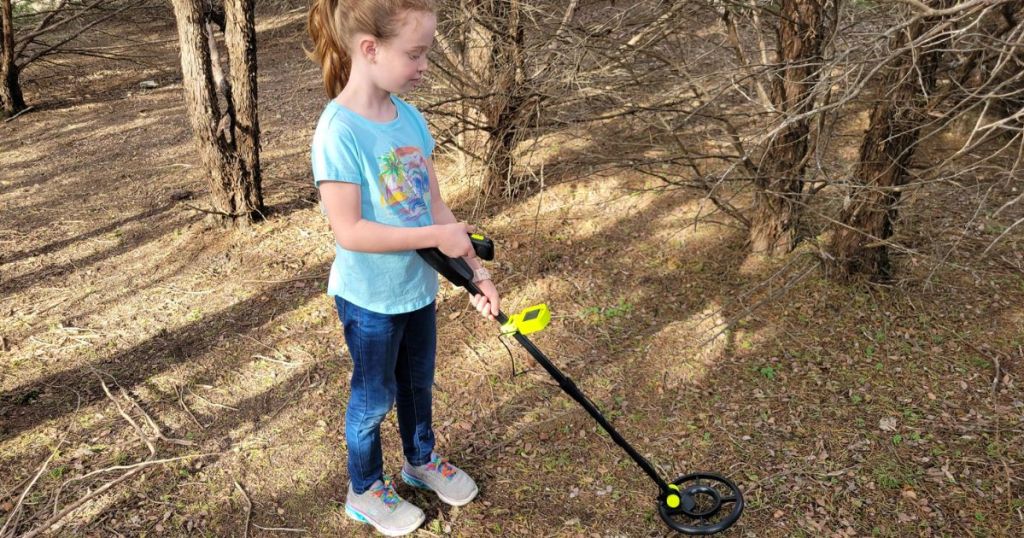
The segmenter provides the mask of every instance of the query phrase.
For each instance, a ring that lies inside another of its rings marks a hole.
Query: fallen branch
[[[6,123],[12,121],[19,116],[29,111],[34,109],[34,106],[29,106],[8,118],[3,121]]]
[[[205,429],[205,427],[194,415],[185,403],[184,404],[183,398],[184,388],[175,384],[175,391],[178,397],[179,404],[186,413],[191,419],[194,423],[202,429]]]
[[[129,469],[128,471],[116,479],[85,495],[66,507],[42,524],[20,538],[31,538],[53,526],[67,515],[89,500],[105,492],[115,485],[137,474],[148,467],[184,460],[223,454],[220,452],[214,453],[203,453],[156,460],[150,459],[127,466],[115,466],[90,472],[86,475],[68,480],[61,487],[73,481],[81,480],[98,474],[115,470]]]
[[[255,354],[251,357],[279,364],[289,367],[301,366],[301,362],[296,362],[279,359],[272,358],[261,354]]]
[[[41,533],[45,531],[58,522],[65,516],[89,500],[105,492],[114,486],[128,479],[143,470],[146,467],[139,467],[124,474],[120,477],[87,494],[71,504],[39,526],[21,537],[22,538],[33,538]]]
[[[195,396],[207,404],[212,406],[230,410],[235,411],[239,411],[238,407],[234,407],[229,405],[217,403],[207,399],[201,395],[197,393],[191,392],[189,389],[189,394]]]
[[[0,527],[0,537],[6,537],[9,526],[12,533],[16,530],[17,523],[20,519],[19,514],[25,498],[38,480],[40,476],[44,473],[49,464],[57,454],[66,437],[66,432],[65,435],[58,444],[56,448],[52,450],[50,456],[45,460],[27,486],[19,497],[18,501],[10,513],[3,527]]]
[[[291,528],[269,527],[264,527],[254,523],[253,526],[258,529],[271,532],[282,532],[303,533],[308,532],[304,529]]]
[[[195,446],[194,442],[189,440],[167,437],[163,434],[161,429],[146,411],[126,392],[124,388],[120,388],[121,394],[130,401],[139,412],[142,413],[150,427],[155,431],[158,438],[163,441],[173,444],[184,446]]]
[[[104,493],[116,485],[138,474],[148,467],[192,458],[218,454],[219,453],[198,454],[162,459],[154,459],[156,455],[156,449],[151,439],[144,430],[124,409],[113,395],[99,372],[93,368],[93,373],[97,376],[106,395],[114,404],[120,414],[133,428],[145,444],[150,453],[149,457],[144,461],[128,466],[114,466],[93,471],[85,475],[67,480],[58,487],[54,502],[55,514],[43,523],[22,536],[21,538],[32,538],[46,531],[70,513],[91,499]],[[127,470],[121,476],[89,492],[59,511],[57,509],[61,490],[69,483],[114,470]],[[129,400],[142,412],[148,423],[157,433],[160,439],[176,444],[194,444],[190,441],[168,438],[164,436],[153,420],[127,393],[123,388],[119,387],[121,394]],[[0,536],[4,536],[1,530]]]
[[[250,525],[250,520],[252,507],[252,503],[248,495],[242,486],[235,479],[234,484],[237,490],[241,492],[246,502],[246,508],[244,525],[243,530],[243,538],[248,538]]]
[[[150,457],[156,456],[156,450],[152,442],[149,437],[133,418],[128,415],[121,406],[119,402],[114,398],[99,372],[93,369],[93,373],[97,376],[106,395],[115,405],[120,415],[131,425],[138,435],[146,445],[150,453]]]

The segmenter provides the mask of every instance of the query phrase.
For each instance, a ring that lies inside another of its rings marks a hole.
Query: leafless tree
[[[449,0],[442,11],[439,50],[434,58],[436,86],[428,104],[442,141],[483,165],[491,184],[511,193],[534,170],[518,161],[546,163],[549,171],[561,162],[573,177],[634,172],[660,179],[664,188],[685,188],[702,194],[727,223],[744,228],[752,252],[778,256],[791,250],[805,236],[835,276],[892,274],[886,250],[921,256],[936,264],[951,260],[957,246],[923,242],[913,247],[900,243],[899,227],[912,234],[921,225],[898,215],[908,193],[938,185],[967,190],[998,183],[1005,193],[991,196],[975,213],[1001,219],[989,250],[1021,228],[1019,181],[1023,97],[1021,0],[860,3],[837,0],[709,0],[694,2],[545,2],[541,0],[478,2]],[[970,126],[961,147],[948,148],[949,138]],[[552,151],[551,141],[561,145],[568,135],[573,151]],[[546,158],[523,158],[540,146]]]
[[[771,70],[771,104],[782,122],[775,135],[769,138],[756,167],[752,169],[755,186],[753,213],[750,225],[750,246],[754,253],[775,255],[788,253],[796,245],[804,184],[804,171],[809,158],[811,117],[808,112],[815,109],[818,83],[822,67],[822,49],[831,31],[828,21],[835,25],[836,19],[826,17],[827,4],[834,3],[821,0],[782,0],[776,25],[777,39],[777,67]]]
[[[113,20],[127,10],[145,8],[149,2],[140,2],[105,0],[61,0],[51,3],[41,3],[28,0],[0,0],[0,105],[5,115],[13,115],[25,109],[26,105],[21,88],[20,75],[28,65],[48,57],[60,54],[69,54],[111,57],[111,55],[95,49],[74,47],[73,43],[84,34]]]
[[[457,97],[432,104],[430,108],[443,108],[462,124],[457,133],[450,141],[481,163],[484,174],[480,192],[485,196],[512,194],[515,189],[513,151],[523,122],[522,114],[526,94],[525,75],[524,8],[520,0],[458,0],[443,6],[440,46],[431,59],[440,73],[443,86],[456,92]]]
[[[972,219],[986,211],[992,219],[1021,200],[1020,194],[1003,201],[993,190],[1002,183],[1010,194],[1022,184],[1019,167],[1024,156],[1024,139],[1021,135],[1024,97],[1024,75],[1020,69],[1024,55],[1024,27],[1021,20],[1024,3],[1017,1],[991,2],[924,1],[909,1],[898,33],[890,39],[893,45],[879,101],[874,106],[844,207],[837,218],[827,250],[827,267],[840,278],[862,275],[878,280],[894,276],[889,251],[900,246],[892,242],[903,193],[936,183],[965,192],[977,186],[986,190]],[[914,158],[919,146],[942,135],[957,135],[958,125],[969,124],[962,141],[924,162]],[[947,261],[961,242],[960,237],[935,260]],[[994,239],[993,244],[1007,235],[1024,220],[1019,218]],[[974,228],[975,222],[964,222],[965,228]],[[915,222],[902,222],[911,229]],[[995,202],[997,208],[985,207]]]
[[[259,161],[260,131],[257,110],[257,78],[256,41],[253,0],[226,0],[223,6],[223,34],[228,57],[228,73],[225,74],[213,25],[220,20],[213,5],[203,0],[173,0],[180,45],[185,102],[199,154],[209,176],[214,212],[228,219],[248,221],[264,215]]]
[[[19,70],[14,60],[14,40],[13,17],[11,0],[0,0],[0,105],[6,115],[17,113],[26,107],[18,79]]]
[[[920,130],[927,120],[928,97],[935,89],[942,49],[946,46],[950,32],[941,17],[919,18],[892,37],[893,60],[888,67],[879,89],[884,95],[873,107],[868,128],[861,144],[851,197],[839,216],[837,225],[829,245],[831,268],[843,275],[862,273],[884,277],[892,275],[885,241],[892,236],[896,209],[918,143]],[[931,2],[940,8],[943,2]]]
[[[435,87],[426,107],[441,134],[440,141],[456,149],[482,169],[481,191],[486,195],[516,196],[536,186],[537,178],[517,162],[524,154],[533,151],[544,136],[560,129],[613,122],[632,98],[626,95],[625,88],[637,89],[632,64],[636,52],[671,29],[672,14],[682,9],[683,3],[660,2],[632,3],[537,0],[450,0],[442,4],[438,45],[432,57]]]

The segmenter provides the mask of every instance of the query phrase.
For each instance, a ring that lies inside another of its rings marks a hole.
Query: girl
[[[437,25],[433,0],[313,0],[309,15],[309,29],[315,48],[309,55],[321,65],[324,83],[330,101],[320,117],[312,143],[312,171],[336,243],[327,292],[334,297],[353,364],[350,396],[346,413],[349,482],[345,513],[391,537],[406,534],[418,528],[426,518],[422,510],[397,496],[392,481],[383,474],[380,424],[395,402],[405,461],[400,477],[412,486],[434,491],[442,501],[459,507],[475,498],[478,488],[468,475],[435,452],[431,413],[436,334],[434,298],[438,289],[438,275],[414,251],[419,248],[436,247],[450,257],[465,257],[483,294],[471,298],[472,305],[491,320],[498,313],[500,301],[494,285],[473,254],[466,223],[458,222],[441,197],[431,157],[435,144],[419,111],[395,95],[410,91],[422,80]]]

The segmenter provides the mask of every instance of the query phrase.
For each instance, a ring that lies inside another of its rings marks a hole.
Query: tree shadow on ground
[[[0,254],[0,264],[14,263],[22,259],[45,255],[75,243],[97,237],[114,231],[129,223],[138,222],[160,215],[174,207],[175,203],[167,203],[107,224],[84,233],[54,242],[29,250]]]
[[[60,264],[46,266],[34,271],[24,273],[16,277],[5,279],[0,285],[0,293],[11,295],[18,293],[30,287],[45,285],[58,278],[63,278],[75,272],[81,271],[106,260],[111,259],[160,239],[167,234],[183,225],[187,225],[196,222],[201,218],[197,215],[176,218],[170,222],[170,226],[152,226],[141,232],[135,232],[115,246],[95,253]],[[97,234],[91,232],[78,237],[84,240]],[[167,210],[152,211],[152,216],[156,216]],[[134,218],[128,219],[120,224],[139,220]],[[69,244],[73,241],[67,240]]]
[[[71,393],[80,394],[83,404],[90,404],[103,396],[90,374],[93,369],[100,370],[114,377],[122,387],[130,390],[150,377],[207,352],[226,334],[248,334],[284,311],[290,310],[319,294],[318,290],[304,288],[300,291],[288,284],[283,283],[268,288],[259,294],[237,303],[205,319],[193,322],[172,331],[165,330],[143,342],[130,348],[99,360],[49,374],[21,385],[0,395],[0,416],[5,417],[0,439],[7,439],[44,422],[59,419],[67,413]],[[34,399],[48,387],[58,388],[61,392],[43,406]],[[329,265],[314,267],[299,278],[325,273]]]

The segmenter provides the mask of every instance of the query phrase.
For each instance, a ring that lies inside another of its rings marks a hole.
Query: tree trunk
[[[247,173],[248,181],[235,185],[236,192],[250,211],[263,211],[263,206],[260,163],[259,159],[260,145],[260,133],[258,110],[257,66],[254,0],[226,0],[225,5],[226,16],[225,39],[230,59],[231,93],[234,106],[234,142],[239,165]]]
[[[490,90],[490,96],[483,102],[481,111],[486,120],[487,134],[483,154],[485,170],[482,194],[486,197],[491,195],[516,196],[524,186],[514,181],[513,172],[515,163],[513,153],[515,144],[518,138],[524,99],[522,95],[525,74],[523,52],[524,44],[524,33],[521,21],[522,9],[518,0],[483,0],[477,7],[477,16],[487,21],[486,25],[476,23],[475,33],[481,33],[487,37],[489,42],[482,49],[472,50],[470,60],[475,72],[483,74],[480,78]]]
[[[258,158],[259,144],[259,129],[256,111],[256,87],[255,34],[251,0],[232,0],[226,4],[226,39],[231,59],[231,90],[225,112],[221,113],[218,104],[210,44],[212,40],[200,0],[172,0],[177,22],[182,65],[185,103],[199,154],[209,176],[214,210],[230,219],[242,217],[251,220],[263,214],[263,207]],[[236,112],[240,106],[245,108],[240,120]]]
[[[798,240],[798,228],[801,209],[804,171],[808,157],[810,118],[790,119],[812,110],[814,105],[814,89],[820,76],[821,54],[825,31],[823,0],[782,0],[777,31],[778,57],[782,72],[773,79],[771,98],[774,106],[782,114],[783,128],[767,145],[758,165],[755,183],[754,213],[751,222],[749,241],[752,252],[770,256],[785,254],[794,248]]]
[[[935,25],[941,19],[923,19],[915,22],[905,31],[894,37],[892,50],[904,50],[881,85],[882,89],[894,88],[892,92],[874,106],[860,151],[859,161],[854,175],[855,189],[851,196],[851,201],[841,213],[827,248],[829,255],[826,265],[827,272],[841,281],[859,274],[874,279],[886,279],[893,275],[886,242],[892,235],[901,194],[900,189],[906,182],[908,168],[915,152],[920,128],[926,117],[923,111],[935,86],[937,69],[944,40],[930,40],[924,51],[916,46],[907,47]]]
[[[12,4],[11,0],[0,0],[0,102],[4,115],[10,116],[19,112],[26,107],[20,87],[19,76],[19,69],[15,62],[14,47],[14,37]]]

